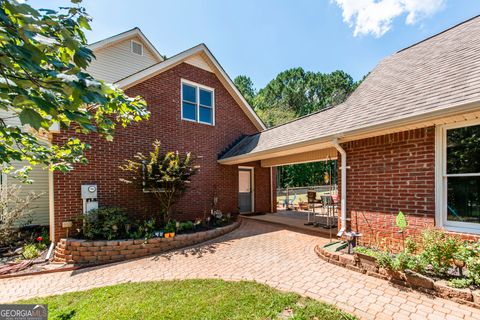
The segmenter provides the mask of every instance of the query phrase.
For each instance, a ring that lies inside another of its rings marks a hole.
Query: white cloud
[[[431,15],[443,8],[446,0],[332,0],[343,10],[343,17],[344,21],[354,28],[354,36],[371,34],[376,37],[380,37],[390,30],[394,19],[401,15],[406,14],[406,18],[405,22],[411,26],[423,18]]]

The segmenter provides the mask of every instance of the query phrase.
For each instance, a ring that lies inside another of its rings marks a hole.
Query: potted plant
[[[175,237],[175,235],[177,228],[177,222],[174,220],[170,220],[165,226],[165,230],[164,237],[167,238],[171,238]]]

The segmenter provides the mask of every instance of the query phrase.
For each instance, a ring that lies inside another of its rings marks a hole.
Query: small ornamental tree
[[[181,194],[185,192],[191,181],[191,177],[197,172],[199,167],[194,165],[194,158],[189,152],[182,156],[178,151],[174,152],[170,151],[165,153],[161,153],[161,142],[157,140],[152,144],[153,149],[147,157],[141,153],[137,153],[134,160],[127,160],[125,165],[120,166],[121,169],[131,174],[131,178],[120,179],[126,183],[141,182],[140,186],[144,191],[153,193],[160,203],[160,218],[164,223],[171,220],[171,208]]]
[[[408,226],[408,222],[405,215],[402,211],[399,211],[396,218],[396,226],[398,227],[399,231],[398,231],[402,236],[403,249],[405,249],[405,232]]]

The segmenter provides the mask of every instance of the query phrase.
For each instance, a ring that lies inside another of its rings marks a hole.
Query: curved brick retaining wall
[[[206,231],[189,234],[182,234],[178,235],[173,238],[154,238],[146,240],[122,240],[100,241],[94,241],[75,239],[61,239],[55,248],[54,262],[64,262],[72,264],[97,264],[109,262],[118,261],[141,257],[183,247],[189,246],[206,241],[225,234],[237,228],[241,222],[235,222],[229,225]]]
[[[393,282],[393,283],[421,291],[428,294],[450,300],[473,307],[480,308],[480,290],[472,290],[468,288],[462,289],[453,288],[447,285],[447,282],[442,280],[437,281],[414,272],[407,272],[398,274],[397,277],[390,275],[388,271],[379,267],[377,263],[363,263],[353,255],[340,252],[331,252],[317,245],[314,250],[319,257],[327,262],[378,278]]]

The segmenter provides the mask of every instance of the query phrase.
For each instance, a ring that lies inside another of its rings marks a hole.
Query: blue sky
[[[480,0],[343,0],[236,0],[168,1],[138,0],[134,1],[84,0],[83,4],[93,19],[92,31],[87,34],[89,41],[93,42],[137,26],[141,29],[160,52],[168,57],[202,42],[207,45],[231,77],[243,74],[250,76],[257,88],[261,88],[283,70],[299,66],[311,71],[329,72],[339,69],[349,73],[357,80],[367,73],[383,58],[401,49],[480,13]],[[37,7],[48,5],[51,9],[60,5],[68,5],[68,1],[49,1],[33,0],[29,2]],[[395,6],[377,5],[381,1]],[[409,14],[415,15],[414,20]]]

